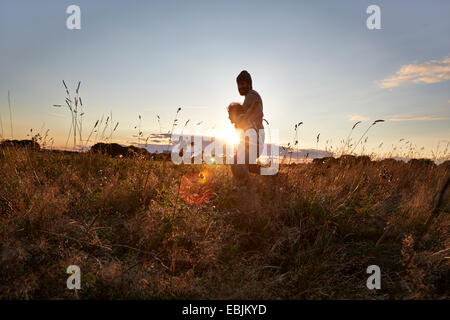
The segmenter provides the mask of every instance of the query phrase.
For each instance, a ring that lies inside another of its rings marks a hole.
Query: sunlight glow
[[[225,141],[224,142],[234,145],[236,145],[239,143],[240,139],[238,132],[233,128],[231,128],[226,131],[226,132],[222,134],[220,138],[221,138]]]

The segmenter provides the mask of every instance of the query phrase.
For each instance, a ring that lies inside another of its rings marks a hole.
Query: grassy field
[[[409,163],[393,161],[373,162],[363,158],[344,157],[340,160],[281,166],[278,176],[253,176],[248,188],[234,189],[229,165],[174,165],[170,162],[152,161],[136,158],[113,158],[99,154],[68,154],[5,148],[0,153],[0,299],[7,299],[253,299],[448,299],[450,250],[449,190],[442,190],[450,171],[449,161],[438,166],[420,161]],[[80,265],[82,276],[81,291],[66,289],[66,268],[70,265]],[[366,286],[368,265],[378,265],[381,269],[381,290],[369,290]]]

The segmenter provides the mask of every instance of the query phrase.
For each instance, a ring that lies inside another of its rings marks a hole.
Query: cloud
[[[170,138],[171,136],[171,134],[169,133],[152,133],[148,136],[152,139],[157,139]]]
[[[359,115],[353,115],[349,117],[349,120],[352,121],[364,121],[369,120],[369,118]]]
[[[54,112],[48,111],[47,114],[51,116],[62,118],[69,118],[69,116],[68,115]]]
[[[396,122],[405,121],[434,121],[447,120],[450,118],[446,117],[431,117],[425,116],[423,117],[406,117],[400,118],[402,117],[395,117],[388,120],[391,121],[398,121]]]
[[[389,88],[396,87],[403,83],[410,81],[416,83],[429,83],[427,84],[442,82],[450,79],[450,58],[448,57],[441,60],[434,60],[428,61],[422,64],[410,64],[402,66],[399,71],[397,71],[395,75],[382,80],[379,84],[381,88]]]

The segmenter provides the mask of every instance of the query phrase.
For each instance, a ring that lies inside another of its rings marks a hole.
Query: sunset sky
[[[241,70],[248,70],[252,75],[254,88],[263,98],[265,118],[269,121],[271,130],[279,130],[280,142],[286,144],[294,138],[294,123],[303,122],[299,132],[300,148],[316,148],[316,136],[320,133],[319,148],[325,148],[325,141],[337,147],[356,121],[364,121],[355,129],[354,136],[358,138],[374,120],[385,119],[369,131],[368,148],[376,148],[383,142],[383,150],[388,151],[403,138],[428,151],[450,140],[450,1],[443,1],[264,1],[260,0],[106,1],[46,1],[1,0],[0,5],[0,112],[5,139],[11,137],[7,93],[11,91],[14,132],[14,138],[25,138],[31,128],[36,132],[49,129],[56,146],[64,146],[70,126],[70,115],[67,109],[51,107],[55,104],[64,104],[63,78],[73,90],[81,80],[80,94],[83,99],[85,115],[83,126],[86,137],[97,119],[112,112],[113,122],[120,121],[114,141],[125,144],[136,141],[134,128],[142,117],[143,136],[160,131],[157,115],[161,118],[162,132],[169,131],[176,112],[180,106],[179,123],[184,124],[189,118],[188,132],[200,121],[205,130],[215,127],[217,136],[225,135],[232,129],[227,117],[226,106],[232,101],[243,101],[237,90],[235,79]],[[67,30],[66,25],[66,9],[71,3],[81,7],[81,30]],[[381,30],[368,30],[366,26],[366,7],[377,3],[381,9]]]

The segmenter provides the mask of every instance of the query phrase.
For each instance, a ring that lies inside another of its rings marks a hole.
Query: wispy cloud
[[[150,139],[159,139],[170,138],[171,136],[171,134],[169,133],[153,133],[149,134]]]
[[[47,114],[51,116],[62,118],[69,118],[69,116],[68,115],[54,112],[48,111]]]
[[[450,58],[447,57],[441,60],[434,60],[428,61],[422,64],[410,64],[402,66],[399,71],[397,71],[395,75],[382,80],[379,84],[381,88],[389,88],[396,87],[408,81],[416,83],[436,83],[445,81],[450,79]]]
[[[389,119],[389,121],[398,121],[396,122],[405,121],[434,121],[447,120],[450,118],[446,117],[432,117],[425,116],[421,117],[394,117]]]
[[[349,116],[349,120],[352,121],[365,121],[370,120],[368,119],[370,118],[359,115],[356,114],[354,115]]]

